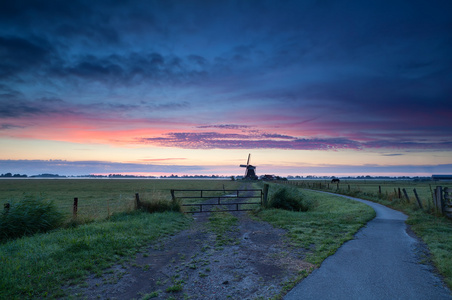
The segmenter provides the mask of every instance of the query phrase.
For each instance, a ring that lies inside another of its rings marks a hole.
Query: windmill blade
[[[249,165],[250,161],[250,155],[252,154],[249,154],[247,162],[247,165]]]
[[[245,165],[241,164],[240,167],[247,167],[247,165]]]

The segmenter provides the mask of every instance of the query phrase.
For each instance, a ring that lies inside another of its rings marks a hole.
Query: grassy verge
[[[110,266],[130,257],[156,238],[181,230],[189,225],[190,219],[178,213],[161,213],[151,214],[139,212],[135,212],[131,214],[120,214],[112,216],[108,221],[96,222],[64,230],[58,230],[45,234],[41,234],[12,241],[0,245],[0,299],[15,299],[38,298],[49,296],[56,297],[64,297],[64,292],[61,288],[62,283],[70,284],[79,282],[89,273],[101,274],[104,269]]]
[[[431,259],[441,274],[442,274],[447,285],[452,289],[452,224],[451,220],[444,217],[437,217],[426,214],[418,210],[412,210],[408,212],[409,218],[406,223],[410,225],[412,230],[426,243],[432,255]]]
[[[264,210],[258,213],[258,217],[276,226],[288,230],[288,236],[295,247],[303,248],[309,251],[306,260],[318,266],[324,259],[333,254],[346,241],[350,240],[357,231],[370,220],[375,217],[375,213],[373,209],[364,204],[337,196],[322,194],[305,190],[301,192],[304,198],[309,198],[312,203],[310,209],[305,212],[299,212],[276,209],[272,209]]]

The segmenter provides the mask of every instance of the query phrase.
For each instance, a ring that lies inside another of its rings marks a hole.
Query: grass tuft
[[[58,212],[53,202],[44,200],[44,197],[37,197],[27,196],[17,203],[11,203],[8,209],[5,208],[3,212],[0,216],[0,241],[17,238],[30,235],[41,232],[46,232],[61,226],[64,218],[62,214]]]
[[[150,213],[163,212],[169,211],[174,212],[181,212],[181,202],[178,200],[164,200],[160,199],[158,200],[152,200],[148,202],[147,201],[143,202],[140,202],[140,204],[138,208],[142,210]]]
[[[305,200],[302,195],[297,189],[289,187],[283,187],[278,189],[270,195],[269,207],[272,208],[282,209],[292,211],[300,211],[304,212],[308,211],[314,202]]]

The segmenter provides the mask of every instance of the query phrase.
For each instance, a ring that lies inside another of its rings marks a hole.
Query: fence
[[[346,182],[334,183],[325,180],[321,181],[310,180],[300,181],[295,181],[277,182],[281,184],[289,184],[304,188],[332,191],[332,192],[354,196],[369,196],[391,201],[396,200],[400,200],[408,204],[413,204],[417,206],[421,209],[427,212],[441,214],[446,216],[452,219],[452,203],[451,188],[445,188],[438,186],[435,188],[428,185],[421,185],[411,189],[397,187],[396,183],[389,185],[387,184],[371,183],[371,181],[366,182],[354,183]],[[418,187],[420,191],[416,190]],[[399,182],[403,184],[403,181]]]
[[[434,201],[437,212],[438,212],[448,217],[448,218],[452,218],[452,195],[450,194],[451,190],[450,188],[446,187],[444,188],[440,186],[436,186],[435,192]]]

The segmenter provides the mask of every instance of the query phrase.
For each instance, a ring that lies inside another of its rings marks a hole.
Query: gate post
[[[444,195],[443,200],[444,198],[444,213],[448,218],[452,218],[452,208],[451,201],[450,188],[446,187],[443,191]]]
[[[173,202],[177,199],[175,199],[174,189],[171,189],[171,194],[172,200]]]
[[[268,199],[268,194],[269,186],[268,184],[264,184],[263,195],[263,206],[266,207],[267,207]]]

